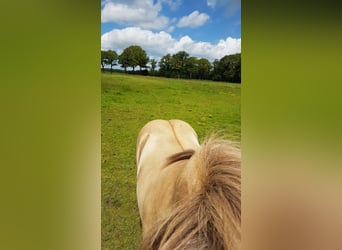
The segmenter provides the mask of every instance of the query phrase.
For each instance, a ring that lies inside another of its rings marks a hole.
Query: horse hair
[[[141,250],[154,249],[173,249],[177,250],[186,249],[239,249],[241,237],[241,181],[240,150],[232,145],[227,141],[213,138],[209,138],[201,146],[198,150],[182,152],[174,155],[168,158],[168,164],[172,163],[178,160],[188,159],[192,158],[196,167],[192,178],[199,178],[201,185],[200,190],[193,193],[175,204],[170,211],[169,215],[157,222],[144,238],[141,244]]]

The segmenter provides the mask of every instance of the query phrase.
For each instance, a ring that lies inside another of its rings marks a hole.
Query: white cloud
[[[174,26],[170,26],[169,28],[168,26],[167,32],[171,33],[172,32],[174,31],[175,27]]]
[[[225,10],[225,14],[228,16],[232,16],[240,7],[241,9],[241,0],[207,0],[207,4],[209,7],[216,8],[224,8]]]
[[[202,57],[206,58],[210,60],[219,59],[226,55],[241,53],[241,38],[237,38],[239,39],[229,37],[225,40],[221,40],[216,44],[205,42],[199,42],[193,41],[189,36],[185,36],[178,40],[170,50],[173,53],[183,50],[189,53],[191,56]]]
[[[216,0],[207,0],[207,5],[211,7],[215,7],[216,3]]]
[[[174,46],[175,40],[171,36],[171,35],[163,31],[155,33],[151,31],[142,29],[138,27],[130,27],[123,29],[115,29],[102,35],[101,38],[101,49],[106,50],[110,49],[114,49],[117,53],[121,53],[125,48],[131,45],[138,45],[142,47],[146,51],[149,56],[155,56],[159,57],[165,55],[168,48]]]
[[[189,27],[193,28],[201,26],[209,19],[209,17],[208,15],[204,13],[200,13],[196,10],[197,11],[194,11],[190,14],[187,16],[182,17],[179,21],[177,25],[179,27]]]
[[[159,14],[162,7],[160,1],[154,4],[154,0],[132,0],[128,1],[118,0],[107,0],[103,2],[103,6],[101,13],[101,22],[113,22],[121,24],[136,26],[148,29],[163,29],[167,27],[170,21],[168,17]]]
[[[208,43],[201,44],[199,43],[195,45],[193,51],[199,54],[207,55],[213,58],[218,59],[222,58],[223,56],[232,54],[241,53],[241,38],[235,38],[229,37],[225,39],[227,40],[221,40],[216,44],[213,45]]]
[[[101,49],[103,50],[114,49],[119,55],[127,47],[131,45],[139,45],[145,50],[148,56],[157,59],[169,53],[173,54],[183,50],[190,54],[190,56],[195,56],[199,58],[203,57],[209,60],[219,59],[226,55],[233,54],[241,52],[241,38],[233,38],[229,37],[224,40],[221,40],[216,44],[205,42],[197,42],[193,40],[188,36],[182,36],[179,40],[175,39],[168,33],[163,31],[159,32],[154,32],[136,27],[129,27],[131,28],[119,29],[115,29],[102,35],[101,38]]]
[[[177,10],[182,3],[182,0],[159,0],[159,2],[164,3],[169,5],[170,9],[174,11],[175,10]]]

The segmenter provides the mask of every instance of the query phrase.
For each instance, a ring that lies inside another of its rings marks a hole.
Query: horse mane
[[[168,159],[168,163],[191,158],[194,162],[195,170],[192,177],[200,180],[201,186],[199,190],[184,198],[178,202],[170,209],[169,214],[159,221],[154,226],[145,236],[141,244],[141,249],[145,250],[150,249],[173,249],[177,250],[184,249],[239,249],[241,236],[241,181],[240,150],[227,141],[213,138],[209,138],[201,146],[198,150],[175,154]]]

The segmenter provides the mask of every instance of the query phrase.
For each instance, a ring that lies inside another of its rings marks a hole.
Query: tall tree
[[[232,55],[227,55],[220,59],[220,68],[222,71],[222,80],[230,82],[235,82],[240,83],[241,81],[241,54],[234,54]]]
[[[198,71],[198,75],[199,79],[209,79],[210,72],[211,68],[211,65],[208,59],[202,58],[197,61]]]
[[[107,59],[107,65],[110,65],[111,71],[112,74],[112,70],[113,66],[117,65],[116,60],[117,62],[118,56],[116,52],[112,50],[108,50],[106,54],[108,55],[106,55]]]
[[[102,51],[101,49],[101,69],[104,70],[105,66],[105,65],[109,65],[111,69],[111,73],[112,71],[112,67],[117,64],[116,62],[118,58],[118,56],[116,52],[112,50]]]
[[[196,57],[188,57],[185,61],[184,69],[184,73],[186,73],[186,74],[189,79],[196,78],[198,74],[198,61]]]
[[[121,63],[121,67],[124,68],[125,73],[127,71],[127,67],[129,67],[129,57],[130,57],[128,53],[128,51],[125,51],[121,53],[118,58],[119,59],[118,61],[120,65]]]
[[[107,61],[106,56],[106,51],[101,50],[101,70],[103,71],[105,67],[106,63],[106,59]]]
[[[153,59],[150,59],[151,68],[151,72],[154,73],[157,65],[157,60],[156,60],[152,58]]]
[[[177,53],[173,55],[172,55],[170,63],[171,63],[171,69],[175,75],[179,78],[182,76],[186,76],[186,71],[185,67],[186,61],[189,55],[188,53],[184,51],[181,51]]]
[[[167,54],[160,59],[159,64],[159,73],[161,76],[170,77],[171,77],[171,55],[169,54]]]
[[[119,62],[125,70],[126,71],[128,66],[129,67],[133,67],[132,68],[134,72],[136,66],[140,66],[140,70],[142,67],[146,67],[146,65],[149,59],[148,58],[145,51],[139,46],[135,45],[133,45],[126,48],[119,57]]]
[[[120,63],[122,68],[123,67],[126,73],[127,70],[127,67],[131,67],[134,59],[134,54],[133,56],[132,49],[130,47],[126,47],[123,52],[119,55],[119,65]]]
[[[140,68],[141,71],[142,69],[143,68],[147,68],[147,63],[149,62],[149,58],[144,50],[139,46],[134,46],[134,53],[138,63],[137,64]]]
[[[213,63],[213,67],[212,76],[211,75],[212,80],[216,81],[220,81],[223,80],[222,77],[222,73],[223,71],[222,66],[219,60],[217,59],[215,59]]]

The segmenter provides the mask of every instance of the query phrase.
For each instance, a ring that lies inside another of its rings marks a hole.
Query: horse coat
[[[190,125],[185,122],[178,120],[154,120],[145,125],[139,134],[137,144],[137,175],[138,179],[137,183],[138,203],[139,211],[141,211],[142,225],[150,225],[154,221],[161,217],[162,212],[167,210],[171,204],[175,203],[175,198],[168,196],[155,196],[156,190],[174,190],[177,178],[183,165],[179,164],[171,168],[165,166],[167,158],[171,155],[187,150],[195,150],[200,146],[197,138],[197,134]],[[158,209],[148,204],[159,203]],[[177,192],[185,192],[185,190],[180,190]],[[144,232],[149,228],[143,228]]]
[[[137,170],[137,198],[143,233],[143,239],[152,238],[163,230],[171,232],[174,237],[167,237],[161,236],[160,240],[154,240],[158,249],[177,249],[175,241],[171,238],[179,237],[181,248],[197,249],[200,245],[204,247],[236,246],[240,236],[239,228],[240,218],[240,158],[239,151],[219,141],[212,140],[203,146],[199,144],[197,134],[189,124],[180,120],[154,120],[147,123],[141,130],[138,136],[136,156]],[[167,227],[179,220],[178,224],[173,227],[177,228],[168,231]],[[228,231],[229,239],[225,236],[225,232],[214,233],[222,226],[221,231]],[[159,226],[169,219],[168,225],[164,226]],[[216,203],[216,208],[209,204]],[[201,211],[207,209],[208,213]],[[180,242],[183,237],[185,242]],[[216,241],[224,241],[222,244]],[[224,166],[228,164],[233,167]]]

